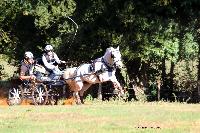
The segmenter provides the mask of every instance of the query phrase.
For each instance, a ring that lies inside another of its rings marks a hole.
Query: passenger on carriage
[[[46,45],[45,49],[44,50],[44,54],[42,56],[42,60],[44,65],[48,72],[50,72],[50,76],[49,74],[50,79],[55,80],[59,78],[63,73],[58,67],[58,64],[65,63],[67,62],[60,60],[55,52],[53,52],[53,48],[52,45]]]
[[[33,73],[33,67],[34,59],[33,59],[34,57],[32,53],[28,51],[26,53],[25,51],[24,58],[21,62],[21,64],[19,76],[20,79],[25,82],[29,82],[28,81],[36,79],[36,77]]]

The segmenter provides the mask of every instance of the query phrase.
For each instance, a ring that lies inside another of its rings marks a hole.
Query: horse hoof
[[[76,102],[77,105],[81,105],[83,103],[79,100],[77,101]]]
[[[82,103],[80,102],[75,103],[78,105],[82,105]]]
[[[80,101],[83,105],[84,103],[83,96],[80,96]]]

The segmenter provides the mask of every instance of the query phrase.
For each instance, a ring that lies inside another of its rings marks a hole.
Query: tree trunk
[[[170,73],[170,77],[169,90],[170,88],[169,92],[171,95],[174,87],[174,70],[175,66],[174,62],[171,62]]]
[[[160,94],[161,84],[161,80],[159,80],[161,79],[157,80],[157,86],[158,90],[157,91],[157,100],[160,101]]]
[[[161,95],[160,99],[161,98],[165,98],[166,100],[167,96],[167,89],[166,76],[167,76],[166,73],[166,64],[165,66],[166,62],[166,58],[165,56],[162,60],[162,71],[161,78],[163,85],[162,83],[162,88],[160,89]]]

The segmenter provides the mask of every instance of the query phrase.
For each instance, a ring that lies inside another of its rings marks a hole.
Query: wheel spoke
[[[15,93],[11,92],[10,92],[14,97]]]
[[[14,87],[13,89],[14,93],[16,93],[16,89]]]
[[[40,93],[38,87],[37,90],[38,95]]]
[[[39,87],[39,91],[41,94],[41,87]]]
[[[41,93],[45,92],[43,91],[45,90],[41,90]]]
[[[44,100],[43,97],[39,97],[39,101],[41,104]]]

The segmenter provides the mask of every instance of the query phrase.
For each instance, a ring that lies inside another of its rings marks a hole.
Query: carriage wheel
[[[20,105],[22,103],[24,95],[23,94],[23,90],[21,86],[19,85],[20,86],[10,88],[9,91],[8,96],[7,103],[9,106],[16,105]]]
[[[36,105],[45,105],[47,103],[48,97],[47,87],[43,84],[41,83],[42,84],[37,84],[36,86],[32,91],[32,95],[33,103]]]

